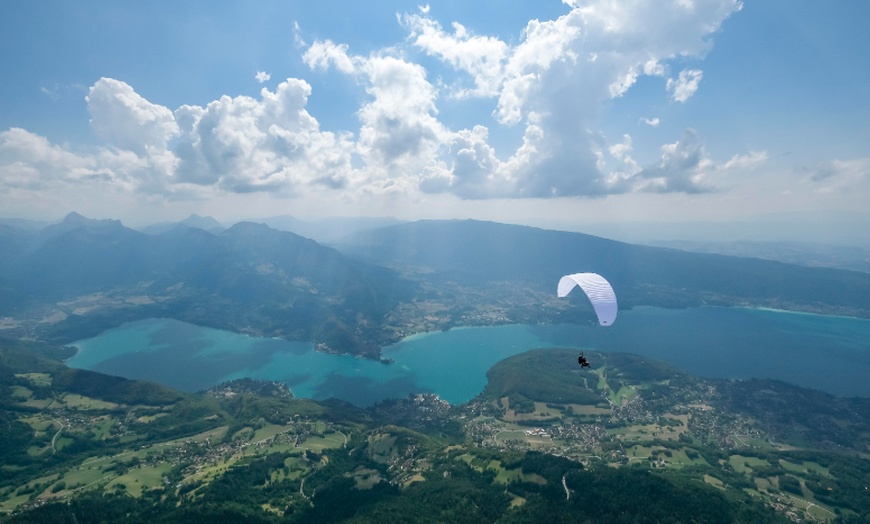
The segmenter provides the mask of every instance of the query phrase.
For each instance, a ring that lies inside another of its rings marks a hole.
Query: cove
[[[570,325],[514,325],[461,328],[412,336],[383,350],[384,356],[395,361],[391,364],[317,352],[307,343],[252,337],[166,319],[151,319],[130,323],[74,344],[80,351],[66,362],[69,366],[135,379],[149,380],[185,391],[200,391],[224,381],[244,377],[285,382],[298,397],[318,399],[337,398],[364,407],[384,399],[405,397],[411,393],[434,392],[453,404],[469,401],[484,389],[487,369],[502,359],[534,348],[553,347],[630,352],[666,362],[700,377],[733,379],[772,378],[838,395],[870,397],[870,320],[751,309],[709,307],[681,310],[641,307],[621,312],[615,324],[609,327]]]

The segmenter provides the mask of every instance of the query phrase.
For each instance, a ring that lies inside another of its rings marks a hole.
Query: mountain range
[[[0,232],[0,314],[21,320],[16,328],[63,343],[89,336],[120,323],[139,318],[166,317],[253,334],[315,341],[323,345],[323,349],[376,355],[380,317],[413,288],[390,270],[351,259],[335,250],[289,232],[278,231],[261,224],[239,223],[218,234],[180,224],[159,234],[149,235],[124,227],[119,221],[87,219],[72,213],[65,220],[34,233],[10,229]]]
[[[497,283],[522,284],[542,292],[555,294],[555,284],[563,274],[585,271],[601,273],[610,281],[619,297],[620,307],[647,305],[667,307],[686,307],[706,305],[737,305],[779,307],[786,309],[846,314],[862,317],[870,317],[870,273],[827,268],[813,268],[762,259],[689,252],[666,248],[636,245],[584,234],[478,221],[422,221],[376,229],[356,236],[343,250],[379,264],[425,268],[434,274],[470,285],[484,287]]]
[[[674,249],[629,244],[590,235],[479,221],[426,221],[394,224],[354,233],[335,248],[260,223],[242,222],[220,231],[178,223],[152,235],[136,231],[114,220],[92,220],[71,212],[62,222],[39,229],[16,227],[7,223],[0,231],[0,314],[5,335],[35,337],[63,344],[93,335],[128,321],[152,317],[165,317],[239,332],[313,342],[323,350],[378,358],[380,349],[408,333],[460,325],[583,320],[589,305],[579,296],[567,301],[555,299],[555,284],[563,274],[589,270],[604,275],[615,288],[622,309],[643,305],[680,308],[708,305],[768,307],[870,318],[870,273],[802,266],[752,258],[685,252]],[[201,218],[192,222],[207,226],[213,222]]]

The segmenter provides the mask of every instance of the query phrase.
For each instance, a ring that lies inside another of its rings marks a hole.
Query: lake
[[[383,399],[405,397],[414,392],[434,392],[453,404],[466,402],[484,390],[487,369],[500,360],[534,348],[553,347],[629,352],[661,360],[700,377],[737,379],[773,378],[843,396],[870,396],[870,320],[752,309],[706,307],[682,310],[642,307],[621,312],[613,327],[566,325],[515,325],[459,328],[448,331],[415,335],[383,350],[384,356],[395,361],[391,364],[317,352],[307,343],[252,337],[166,319],[151,319],[130,323],[74,344],[80,351],[66,362],[70,366],[133,379],[150,380],[185,391],[200,391],[227,380],[244,377],[285,382],[297,397],[320,399],[335,397],[364,407]],[[564,365],[577,365],[574,359]]]

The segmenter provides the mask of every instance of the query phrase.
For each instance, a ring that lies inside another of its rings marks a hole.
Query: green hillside
[[[4,365],[0,370],[0,421],[6,429],[0,450],[0,522],[188,522],[193,521],[296,522],[610,522],[788,522],[788,516],[825,522],[862,521],[870,504],[864,488],[870,462],[859,454],[868,445],[861,399],[840,399],[775,384],[703,381],[633,355],[587,353],[594,366],[578,371],[574,351],[538,350],[512,357],[492,367],[486,392],[470,403],[454,407],[429,394],[387,401],[364,410],[340,402],[294,399],[285,386],[240,379],[200,394],[184,394],[157,385],[67,369],[50,355],[56,348],[0,340]],[[790,416],[789,422],[766,420],[756,400],[760,394]],[[833,421],[854,430],[852,441],[837,441],[819,426]]]

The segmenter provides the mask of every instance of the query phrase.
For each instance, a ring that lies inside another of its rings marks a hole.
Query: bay
[[[364,407],[387,398],[400,398],[417,392],[433,392],[454,404],[468,401],[484,389],[487,369],[502,359],[534,348],[553,347],[629,352],[660,360],[701,377],[734,379],[771,378],[843,396],[870,396],[870,320],[802,314],[768,310],[708,307],[682,310],[641,307],[621,312],[613,327],[569,325],[514,325],[461,328],[412,336],[383,350],[384,356],[395,361],[391,364],[318,352],[308,343],[252,337],[166,319],[152,319],[131,323],[74,344],[80,351],[66,362],[69,366],[135,379],[150,380],[185,391],[200,391],[224,381],[244,377],[285,382],[298,397],[318,399],[338,398]]]

